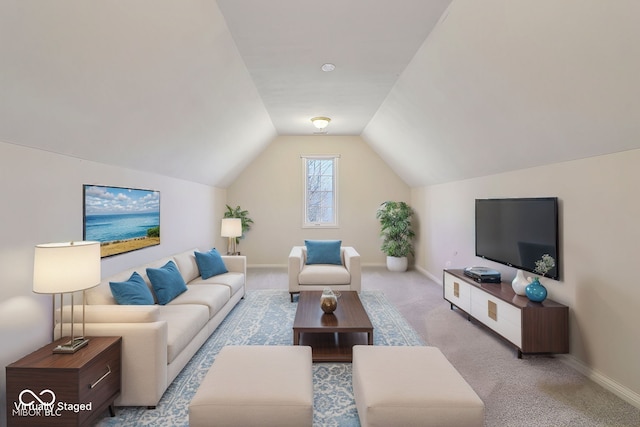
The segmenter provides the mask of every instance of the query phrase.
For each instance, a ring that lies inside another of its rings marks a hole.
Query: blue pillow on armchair
[[[121,305],[154,305],[154,299],[149,288],[143,278],[135,271],[128,280],[123,282],[111,282],[109,283],[112,294],[117,303]]]
[[[307,257],[306,264],[329,264],[342,265],[341,248],[342,240],[305,240],[305,244],[307,251]]]
[[[147,268],[146,270],[159,304],[165,305],[187,290],[187,286],[176,265],[173,261],[169,261],[162,268]]]
[[[198,252],[194,252],[197,266],[202,277],[205,280],[216,275],[227,273],[228,271],[218,251],[214,248],[205,253]]]

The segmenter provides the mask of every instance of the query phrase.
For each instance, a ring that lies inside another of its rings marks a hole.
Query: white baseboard
[[[435,276],[428,271],[422,267],[416,265],[415,268],[418,271],[441,286],[442,286],[442,276]]]
[[[559,360],[586,376],[588,378],[627,402],[635,407],[640,408],[640,394],[633,391],[614,380],[596,371],[579,360],[572,355],[567,354],[557,356]]]

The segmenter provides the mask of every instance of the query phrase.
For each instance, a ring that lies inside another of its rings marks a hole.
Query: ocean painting
[[[160,195],[159,191],[94,185],[84,185],[84,240],[101,242],[101,256],[106,257],[160,244]]]

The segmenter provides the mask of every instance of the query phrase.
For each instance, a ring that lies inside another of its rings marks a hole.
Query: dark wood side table
[[[113,404],[121,389],[121,337],[90,337],[88,345],[72,354],[53,354],[52,349],[59,344],[69,341],[68,336],[43,347],[6,367],[7,426],[88,426],[108,408],[112,416],[115,415]]]

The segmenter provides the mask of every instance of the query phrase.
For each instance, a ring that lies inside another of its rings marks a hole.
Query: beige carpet
[[[486,405],[486,426],[536,426],[585,426],[640,427],[640,410],[627,403],[585,377],[558,359],[545,356],[526,356],[522,359],[517,359],[515,349],[486,329],[474,322],[470,322],[458,310],[451,310],[449,305],[442,297],[442,287],[418,272],[392,273],[383,268],[365,267],[363,271],[363,290],[381,290],[426,342],[441,349],[450,361],[474,389]],[[248,268],[247,289],[287,289],[286,268]]]

